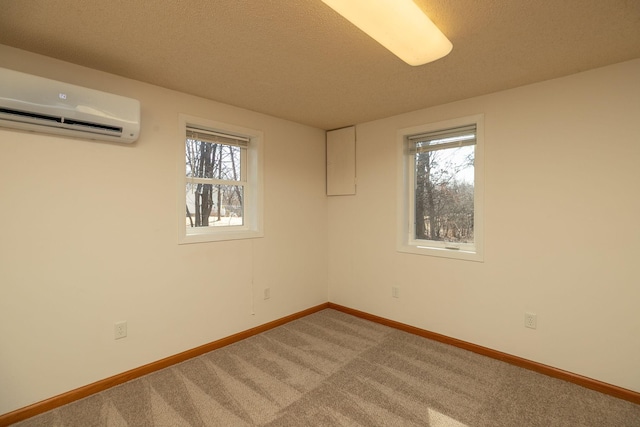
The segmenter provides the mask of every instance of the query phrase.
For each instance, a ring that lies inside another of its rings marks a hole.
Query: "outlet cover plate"
[[[116,322],[114,325],[114,339],[119,339],[127,337],[127,323],[126,321],[122,321],[120,322]]]
[[[525,312],[525,320],[524,318],[525,323],[525,327],[533,329],[537,329],[537,316],[535,313],[531,313],[527,312],[526,314]]]

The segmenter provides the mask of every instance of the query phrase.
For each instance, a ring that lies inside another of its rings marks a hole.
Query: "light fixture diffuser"
[[[452,44],[437,27],[412,0],[321,0],[326,4],[408,64],[414,66],[426,64],[446,56],[452,49]]]

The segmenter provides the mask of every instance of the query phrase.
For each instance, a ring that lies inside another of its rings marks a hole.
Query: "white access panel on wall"
[[[352,195],[356,194],[356,167],[355,154],[356,146],[355,127],[353,126],[326,132],[326,139],[327,171],[327,195]]]

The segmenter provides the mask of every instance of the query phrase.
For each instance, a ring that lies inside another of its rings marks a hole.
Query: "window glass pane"
[[[474,168],[475,146],[454,147],[424,152],[415,153],[415,239],[450,242],[455,243],[474,243]]]
[[[185,147],[186,159],[186,176],[189,177],[241,181],[242,180],[241,161],[241,152],[246,149],[239,146],[213,143],[187,138]]]
[[[190,228],[201,227],[215,227],[238,226],[244,225],[244,186],[240,185],[222,185],[208,184],[186,183],[186,220],[187,234]]]

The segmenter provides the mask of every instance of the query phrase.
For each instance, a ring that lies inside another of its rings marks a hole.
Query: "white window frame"
[[[484,175],[484,114],[458,118],[400,129],[397,132],[397,252],[482,262],[484,261],[484,229],[483,225]],[[464,126],[476,124],[476,138],[474,162],[474,244],[454,244],[436,241],[415,239],[415,155],[409,152],[408,136]]]
[[[179,161],[178,174],[178,200],[177,207],[178,229],[178,244],[184,244],[258,238],[264,237],[263,226],[263,132],[245,127],[201,118],[185,114],[179,114],[179,133],[180,137],[178,157]],[[246,157],[246,182],[244,186],[244,203],[243,226],[205,227],[186,227],[185,220],[186,185],[185,144],[187,126],[249,139]]]

